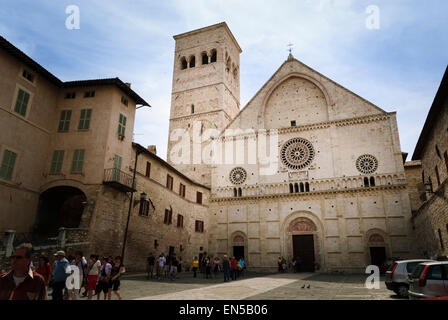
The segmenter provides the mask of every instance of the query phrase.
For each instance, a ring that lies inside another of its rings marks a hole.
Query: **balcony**
[[[125,173],[120,170],[115,168],[110,168],[112,169],[105,169],[104,172],[104,177],[103,184],[108,185],[114,188],[124,192],[135,192],[136,190],[132,184],[133,177],[132,176]]]

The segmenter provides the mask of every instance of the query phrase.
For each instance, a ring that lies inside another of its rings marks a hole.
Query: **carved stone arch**
[[[328,117],[328,109],[333,103],[329,95],[327,90],[325,88],[319,81],[312,77],[308,75],[298,72],[294,72],[287,75],[276,82],[269,90],[265,96],[258,115],[260,123],[264,125],[264,118],[267,104],[271,96],[276,89],[280,87],[283,83],[292,78],[300,78],[309,81],[318,87],[323,94],[325,98],[327,107],[327,119]]]
[[[285,257],[289,261],[291,261],[293,253],[293,246],[292,241],[293,235],[313,235],[314,240],[315,260],[319,265],[320,269],[315,271],[325,271],[326,269],[325,259],[324,234],[324,227],[319,217],[313,213],[308,211],[298,211],[290,214],[285,218],[281,225],[281,255]]]
[[[371,264],[371,256],[370,247],[385,247],[386,258],[391,258],[390,240],[387,234],[384,230],[377,228],[373,228],[368,230],[365,234],[365,245],[366,263]]]
[[[233,256],[233,250],[234,246],[243,247],[244,247],[244,256],[245,260],[249,266],[250,260],[249,262],[248,245],[248,239],[246,233],[245,233],[241,231],[236,231],[231,234],[229,241],[230,239],[229,248],[230,249],[229,256]]]

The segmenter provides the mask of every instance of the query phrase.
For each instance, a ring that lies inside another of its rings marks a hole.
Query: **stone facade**
[[[447,188],[448,180],[448,67],[444,75],[440,86],[430,110],[418,142],[413,156],[413,160],[421,160],[422,168],[419,184],[425,184],[426,192],[421,192],[424,202],[415,213],[413,217],[413,221],[416,232],[416,246],[421,254],[427,257],[448,256],[448,192]]]
[[[209,144],[211,136],[216,137],[238,114],[240,106],[240,64],[239,57],[241,50],[225,22],[213,26],[175,36],[176,41],[170,121],[168,151],[167,159],[170,164],[194,180],[208,186],[211,184],[210,165],[202,161],[202,149]],[[179,140],[186,136],[191,138],[184,142],[188,145],[189,154],[183,154],[175,147]],[[210,136],[206,136],[207,129],[211,132]],[[182,161],[178,160],[179,154],[183,157]],[[196,61],[192,67],[192,59]],[[215,53],[216,59],[212,58]],[[184,60],[185,66],[181,65]],[[183,130],[189,134],[184,134]]]

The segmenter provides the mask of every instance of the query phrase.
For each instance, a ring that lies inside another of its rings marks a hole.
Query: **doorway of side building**
[[[386,260],[386,248],[384,247],[370,247],[371,264],[380,267]]]
[[[34,231],[36,234],[50,236],[57,236],[59,228],[63,227],[68,228],[79,228],[83,212],[86,205],[87,197],[82,191],[73,187],[62,186],[49,189],[42,193],[39,198],[38,211]]]
[[[293,235],[293,251],[294,257],[300,257],[302,260],[301,272],[315,272],[315,264],[314,241],[314,235]]]
[[[234,255],[237,260],[238,260],[242,258],[244,259],[244,246],[234,246],[233,249],[233,257]]]

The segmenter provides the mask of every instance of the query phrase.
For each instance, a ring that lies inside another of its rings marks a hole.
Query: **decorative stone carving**
[[[369,242],[375,242],[380,243],[384,242],[384,238],[380,235],[378,234],[372,234],[369,239]]]
[[[310,220],[306,218],[297,218],[291,223],[289,228],[289,232],[310,232],[317,231],[317,229],[314,223]]]
[[[229,178],[230,180],[233,184],[237,185],[241,184],[245,182],[247,178],[247,173],[245,169],[240,167],[238,167],[233,169],[232,169],[229,175]]]
[[[244,243],[244,238],[242,236],[238,235],[236,237],[235,235],[233,242],[236,243]]]
[[[378,168],[378,161],[373,155],[365,154],[366,155],[361,155],[356,161],[356,167],[358,171],[364,174],[371,174],[375,172]]]
[[[308,167],[314,159],[315,153],[313,146],[308,140],[301,138],[293,138],[284,144],[281,149],[281,159],[283,164],[290,169],[299,170]]]

